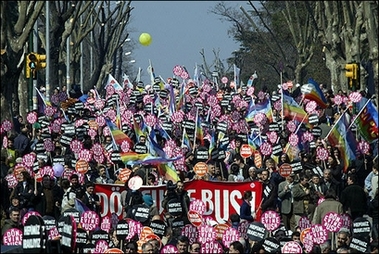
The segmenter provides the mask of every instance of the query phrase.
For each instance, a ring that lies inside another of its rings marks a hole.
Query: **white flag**
[[[115,90],[123,90],[123,88],[121,86],[114,77],[110,74],[108,76],[108,80],[106,85],[105,88],[105,90],[108,85],[112,85],[113,86]]]
[[[132,89],[133,87],[133,85],[129,78],[129,76],[124,73],[123,74],[123,88],[126,88],[127,87]]]

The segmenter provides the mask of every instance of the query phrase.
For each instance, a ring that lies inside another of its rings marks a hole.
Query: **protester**
[[[349,174],[347,178],[347,182],[348,186],[342,191],[340,200],[343,205],[345,211],[347,212],[351,215],[353,222],[356,218],[360,217],[363,217],[364,214],[367,214],[367,196],[363,188],[363,187],[360,186],[356,184],[356,176],[353,174]]]
[[[244,192],[243,197],[242,203],[240,207],[240,216],[241,220],[245,220],[249,222],[253,222],[254,221],[254,217],[252,216],[253,212],[255,209],[255,207],[252,207],[251,200],[252,202],[252,192],[249,190]]]

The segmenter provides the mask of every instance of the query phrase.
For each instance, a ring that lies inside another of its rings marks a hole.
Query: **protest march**
[[[378,253],[378,112],[376,98],[364,91],[334,91],[310,78],[302,85],[285,82],[272,91],[265,87],[258,91],[252,78],[245,84],[221,79],[222,84],[195,74],[192,80],[185,69],[178,65],[173,68],[173,77],[166,80],[153,74],[149,83],[131,82],[127,75],[120,83],[110,73],[104,88],[81,91],[75,86],[70,91],[57,87],[50,101],[46,100],[46,88],[35,87],[38,97],[38,109],[27,113],[25,119],[17,113],[1,123],[1,202],[2,252],[14,248],[26,253],[295,253]]]

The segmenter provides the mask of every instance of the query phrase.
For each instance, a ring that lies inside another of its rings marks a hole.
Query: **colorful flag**
[[[324,95],[324,94],[320,88],[318,83],[311,78],[308,79],[308,84],[304,84],[301,88],[301,92],[303,93],[305,99],[307,99],[315,101],[323,109],[327,107],[326,102],[327,104],[327,101]]]
[[[254,132],[249,135],[247,135],[248,144],[253,151],[254,151],[258,150],[262,143],[262,139],[259,135]]]
[[[75,199],[75,209],[78,210],[80,215],[82,215],[83,212],[90,211],[90,210],[80,199],[76,198]]]
[[[356,159],[355,153],[356,151],[356,140],[353,133],[348,128],[345,112],[340,118],[334,125],[327,136],[329,143],[334,147],[338,147],[341,153],[343,164],[343,171],[346,173],[351,161]]]
[[[144,134],[139,123],[136,121],[134,115],[133,116],[133,124],[134,130],[136,137],[137,140],[139,140],[141,136],[144,136]]]
[[[121,161],[125,164],[133,164],[133,162],[145,159],[147,157],[151,155],[149,154],[139,154],[135,152],[121,152],[120,155]]]
[[[245,117],[245,120],[248,122],[253,121],[256,114],[261,113],[265,114],[268,119],[270,123],[273,122],[273,116],[271,104],[270,100],[267,97],[264,101],[255,104],[251,102],[249,106],[249,108]]]
[[[116,116],[115,123],[117,128],[120,129],[122,128],[121,117],[119,104],[119,100],[117,100],[116,103]]]
[[[52,106],[51,102],[47,100],[45,96],[42,95],[37,87],[34,87],[36,90],[38,94],[43,102],[45,106],[50,106],[50,107]]]
[[[108,119],[105,119],[106,123],[109,128],[111,132],[112,138],[115,144],[120,145],[121,145],[123,141],[127,141],[128,142],[130,147],[132,147],[134,146],[134,142],[123,132],[119,129],[118,130],[117,126]]]
[[[185,94],[186,86],[184,81],[184,79],[182,83],[181,83],[179,92],[178,97],[178,101],[176,105],[176,110],[180,110],[183,106],[185,103]]]
[[[150,132],[148,140],[149,140],[150,152],[153,156],[159,156],[165,158],[167,157],[166,153],[164,151],[161,146],[157,143],[155,132],[154,130],[150,131]]]
[[[108,74],[108,78],[106,86],[104,88],[105,90],[108,85],[112,85],[113,86],[115,90],[123,90],[122,86],[118,83],[116,79],[110,74]]]
[[[196,144],[196,139],[200,140],[202,146],[204,146],[204,135],[201,123],[201,118],[198,113],[198,109],[196,115],[196,120],[195,133],[194,144]]]
[[[172,183],[175,183],[180,180],[180,179],[175,169],[171,163],[169,166],[166,162],[166,164],[162,164],[158,165],[158,169],[159,169],[161,175],[165,176],[165,178],[168,182],[170,180],[174,182]]]
[[[189,138],[185,128],[183,128],[183,132],[182,143],[181,147],[183,147],[183,146],[187,147],[189,151],[192,151],[192,146]]]
[[[378,119],[378,110],[375,106],[372,101],[367,99],[363,97],[360,102],[357,103],[357,105],[359,112],[355,121],[357,126],[357,129],[363,138],[363,139],[369,143],[371,143],[376,140],[378,139],[378,126],[379,128]]]
[[[283,94],[283,113],[285,117],[289,117],[292,119],[302,123],[303,122],[307,124],[309,122],[307,112],[301,107],[298,104],[291,96],[286,96],[288,95]]]

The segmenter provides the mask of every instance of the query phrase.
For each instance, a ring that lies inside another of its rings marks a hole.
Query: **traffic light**
[[[29,53],[26,57],[25,72],[25,76],[28,80],[32,76],[34,80],[36,78],[37,64],[38,66],[37,58],[37,54],[33,53]]]
[[[359,69],[359,65],[356,63],[352,63],[348,64],[345,64],[345,71],[346,69],[345,76],[347,77],[348,81],[348,85],[350,89],[354,91],[359,89],[360,87],[360,80]]]
[[[46,68],[46,55],[34,53],[35,52],[32,52],[28,54],[26,58],[25,71],[25,76],[28,80],[31,77],[33,77],[33,79],[37,79],[36,78],[37,71],[42,69]]]
[[[36,54],[37,62],[37,70],[40,70],[46,68],[46,55],[40,54]]]

